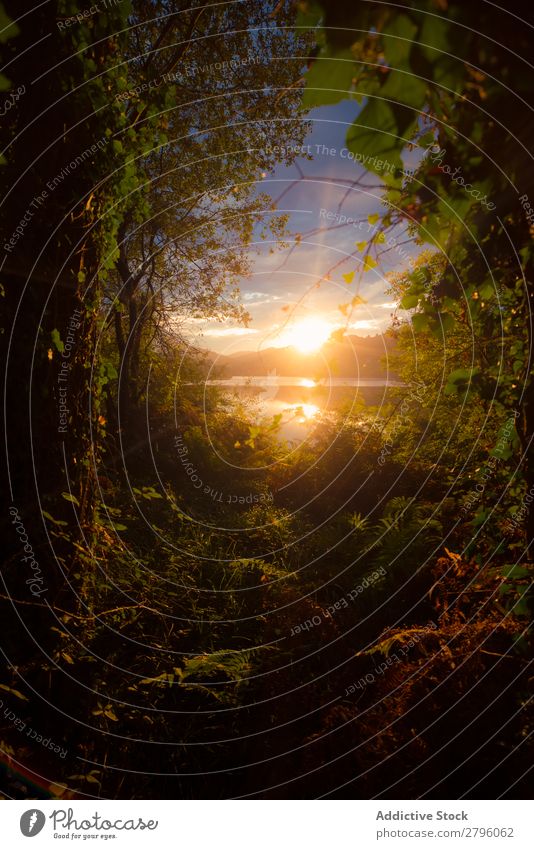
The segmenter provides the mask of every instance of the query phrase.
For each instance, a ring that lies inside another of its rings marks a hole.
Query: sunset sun
[[[290,328],[285,331],[281,337],[283,344],[292,346],[302,353],[310,353],[319,349],[328,339],[332,333],[333,327],[326,321],[320,318],[308,318],[300,321]]]

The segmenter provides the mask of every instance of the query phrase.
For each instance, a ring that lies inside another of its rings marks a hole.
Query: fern
[[[205,679],[217,673],[223,673],[229,680],[210,682],[210,686],[216,684],[241,683],[244,678],[249,676],[252,669],[252,658],[255,650],[220,650],[209,654],[204,654],[185,659],[184,664],[179,676],[181,682],[197,676]]]

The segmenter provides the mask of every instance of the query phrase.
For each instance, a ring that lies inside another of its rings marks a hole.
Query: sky
[[[362,272],[363,253],[356,245],[369,239],[373,233],[367,217],[381,210],[379,177],[348,158],[345,139],[347,131],[361,108],[354,100],[312,110],[307,117],[312,126],[303,144],[313,159],[300,155],[291,167],[279,165],[257,187],[278,201],[277,213],[289,212],[289,231],[301,238],[289,240],[289,248],[282,249],[274,242],[259,240],[250,246],[252,274],[241,281],[242,303],[251,315],[249,327],[237,326],[234,320],[223,323],[196,321],[191,327],[192,341],[201,347],[226,354],[294,344],[303,351],[325,341],[333,330],[343,327],[350,333],[365,336],[383,332],[389,324],[395,306],[386,292],[388,286],[386,275],[409,265],[405,247],[404,257],[394,248],[383,256],[377,267]],[[357,293],[366,302],[342,312],[339,307],[349,303]],[[362,177],[367,188],[351,187],[351,182]],[[342,216],[355,221],[344,222]]]

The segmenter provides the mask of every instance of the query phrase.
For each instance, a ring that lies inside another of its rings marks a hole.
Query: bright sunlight
[[[320,318],[308,318],[297,322],[295,325],[284,330],[277,339],[277,344],[281,346],[289,345],[294,347],[299,351],[303,353],[310,353],[320,348],[328,339],[335,328],[328,322]]]

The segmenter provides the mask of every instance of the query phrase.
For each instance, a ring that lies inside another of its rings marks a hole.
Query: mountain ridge
[[[307,375],[311,377],[362,377],[377,378],[394,377],[393,373],[384,365],[383,360],[396,352],[396,341],[389,336],[379,335],[362,337],[355,335],[346,336],[340,341],[330,339],[317,351],[310,353],[304,353],[291,346],[280,348],[272,347],[259,351],[246,351],[236,352],[230,355],[220,355],[212,351],[206,352],[209,360],[216,369],[221,371],[220,377],[253,376],[261,376],[275,373],[280,376]]]

